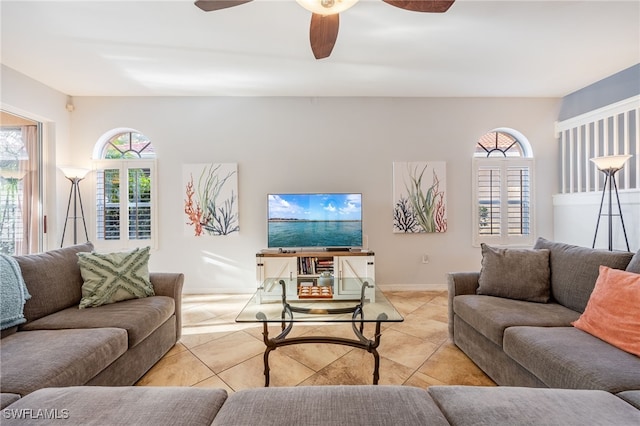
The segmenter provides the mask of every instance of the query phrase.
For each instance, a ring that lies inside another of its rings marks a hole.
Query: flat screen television
[[[362,246],[363,238],[362,215],[362,193],[274,193],[268,195],[268,248],[300,248],[348,249]]]

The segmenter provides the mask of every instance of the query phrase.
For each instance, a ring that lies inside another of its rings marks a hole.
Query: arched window
[[[154,245],[156,220],[155,207],[157,195],[155,173],[155,153],[149,138],[134,129],[116,129],[105,134],[94,147],[94,164],[96,171],[96,241],[98,245],[125,248],[150,245]]]
[[[533,244],[533,166],[533,154],[528,140],[520,133],[512,129],[500,128],[485,134],[477,141],[473,161],[474,185],[474,203],[473,236],[474,246],[483,242],[496,245],[529,245]]]

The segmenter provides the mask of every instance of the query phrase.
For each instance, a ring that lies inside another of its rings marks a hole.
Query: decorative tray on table
[[[331,287],[327,286],[298,286],[298,297],[301,299],[309,299],[314,298],[329,299],[333,298],[333,292]]]

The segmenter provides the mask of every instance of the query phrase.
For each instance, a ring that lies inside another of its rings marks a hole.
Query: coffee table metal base
[[[286,300],[284,284],[282,280],[283,292],[282,303],[283,301],[282,321],[281,325],[282,331],[276,338],[269,338],[268,322],[263,322],[263,339],[266,346],[264,357],[265,388],[269,386],[270,379],[269,356],[271,352],[279,347],[308,343],[323,343],[344,345],[366,350],[374,356],[373,384],[377,386],[379,379],[379,356],[377,349],[380,343],[381,333],[381,322],[387,319],[386,314],[380,314],[375,323],[375,333],[372,340],[364,336],[364,321],[357,319],[362,317],[362,307],[365,297],[365,291],[368,286],[366,282],[362,285],[360,302],[352,307],[333,309],[326,309],[318,310],[291,306]],[[293,338],[286,338],[293,327],[294,321],[287,321],[287,317],[292,319],[294,312],[309,314],[352,314],[352,326],[356,339],[351,339],[327,336],[305,336]]]
[[[380,339],[381,335],[380,330],[381,323],[376,321],[374,340],[367,339],[362,333],[362,327],[359,328],[353,323],[353,329],[357,339],[350,339],[337,337],[323,336],[305,336],[293,338],[286,338],[287,334],[291,331],[293,322],[283,329],[283,332],[275,338],[269,338],[268,325],[265,321],[263,334],[266,347],[264,354],[264,365],[265,387],[269,387],[270,379],[269,355],[272,351],[280,347],[299,344],[310,343],[323,343],[344,345],[353,347],[363,349],[372,354],[374,358],[373,385],[377,385],[379,380],[379,356],[377,349],[380,343]]]

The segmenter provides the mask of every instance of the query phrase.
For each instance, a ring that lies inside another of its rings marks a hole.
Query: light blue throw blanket
[[[23,312],[25,302],[31,297],[24,281],[22,275],[18,262],[12,257],[4,254],[0,254],[0,317],[2,330],[26,322]]]

